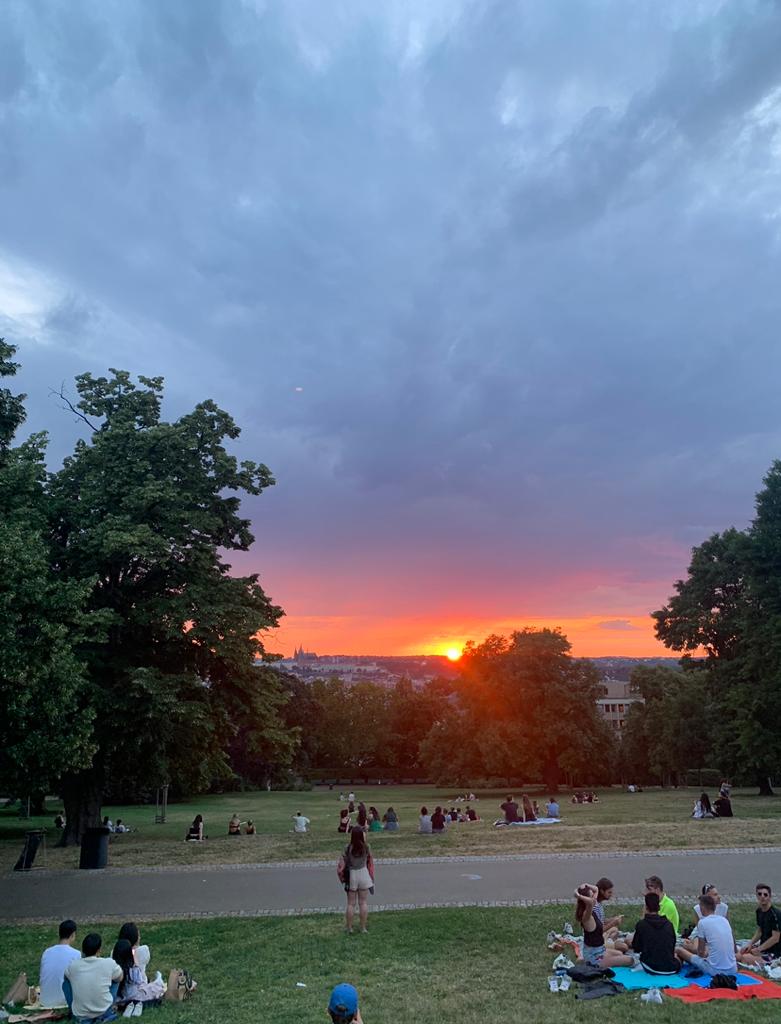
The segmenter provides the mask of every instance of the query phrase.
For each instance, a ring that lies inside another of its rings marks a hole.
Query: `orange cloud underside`
[[[291,614],[283,618],[279,629],[267,634],[264,639],[267,650],[290,656],[295,647],[303,644],[307,650],[323,654],[387,655],[446,654],[449,649],[462,647],[468,640],[480,641],[492,633],[505,634],[524,627],[560,627],[572,645],[574,655],[584,657],[610,656],[643,657],[675,656],[655,639],[650,616],[596,616],[557,618],[478,619],[455,621],[417,617],[401,618],[385,618],[366,616],[332,616],[322,617]]]

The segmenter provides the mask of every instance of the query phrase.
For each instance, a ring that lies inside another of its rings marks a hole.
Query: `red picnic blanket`
[[[665,989],[665,995],[690,1003],[700,1003],[718,999],[744,1000],[755,999],[781,999],[781,985],[755,975],[750,975],[758,984],[737,987],[737,990],[727,989],[714,989],[693,985],[684,988],[674,989]]]

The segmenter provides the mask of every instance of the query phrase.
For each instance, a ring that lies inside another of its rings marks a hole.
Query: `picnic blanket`
[[[700,979],[690,979],[693,983],[685,988],[672,989],[666,994],[687,1003],[700,1003],[718,999],[742,1000],[759,999],[781,999],[781,985],[763,978],[754,978],[755,984],[745,984],[742,980],[738,981],[739,986],[737,990],[725,989],[713,989],[696,984]],[[739,974],[738,979],[748,978],[748,975]]]
[[[611,969],[614,974],[614,980],[621,983],[628,990],[636,990],[652,988],[684,988],[689,987],[694,979],[683,978],[680,974],[674,975],[653,975],[643,971],[636,971],[629,967],[615,967]]]
[[[504,818],[494,821],[494,827],[510,827],[529,826],[553,824],[560,823],[562,819],[556,818],[538,818],[533,821],[525,821],[507,822]]]

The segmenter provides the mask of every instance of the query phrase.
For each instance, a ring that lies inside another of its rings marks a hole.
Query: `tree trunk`
[[[31,816],[43,816],[46,814],[45,801],[45,793],[39,790],[37,791],[33,791],[30,795],[30,812]]]
[[[546,787],[551,795],[557,794],[559,790],[559,781],[560,775],[558,762],[555,756],[547,760],[544,768],[543,775]]]
[[[87,828],[99,826],[101,822],[102,792],[102,777],[98,770],[94,768],[87,771],[64,776],[61,785],[61,794],[63,799],[66,822],[59,844],[60,846],[79,845]]]
[[[774,792],[771,783],[771,778],[768,776],[759,776],[757,782],[759,790],[759,795],[766,796],[774,796]]]

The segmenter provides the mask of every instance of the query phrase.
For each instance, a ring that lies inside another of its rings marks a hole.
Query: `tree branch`
[[[64,392],[64,382],[58,391],[52,388],[49,391],[50,395],[59,398],[63,404],[61,408],[68,410],[74,414],[74,416],[86,423],[93,431],[97,431],[98,427],[89,420],[68,398]]]

